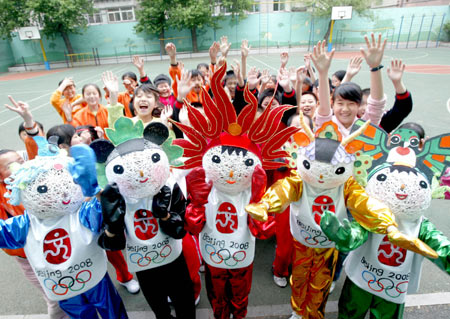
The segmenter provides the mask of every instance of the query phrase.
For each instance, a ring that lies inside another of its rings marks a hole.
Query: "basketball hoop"
[[[34,27],[27,27],[19,28],[18,31],[20,40],[37,40],[41,39],[39,30],[38,28],[33,26]]]
[[[352,15],[352,7],[350,6],[341,6],[337,7],[332,7],[332,11],[331,18],[333,20],[342,20],[351,19]]]

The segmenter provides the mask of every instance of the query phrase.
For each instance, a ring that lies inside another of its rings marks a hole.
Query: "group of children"
[[[176,46],[170,43],[165,46],[170,60],[169,75],[158,74],[152,82],[144,70],[144,59],[136,56],[132,61],[139,73],[127,72],[121,76],[126,91],[120,93],[117,77],[109,71],[102,75],[107,106],[101,104],[102,91],[96,84],[86,84],[78,95],[73,79],[67,77],[60,82],[50,101],[64,123],[50,128],[45,135],[43,126],[34,120],[27,103],[13,100],[7,107],[24,118],[19,131],[27,152],[0,150],[0,189],[5,196],[1,196],[0,245],[18,260],[30,281],[41,285],[51,318],[97,318],[96,310],[104,318],[127,318],[126,310],[106,272],[106,258],[115,266],[118,280],[133,294],[141,290],[157,318],[172,318],[169,300],[173,305],[177,318],[194,318],[201,290],[200,269],[204,268],[207,293],[215,318],[246,318],[256,240],[276,236],[276,250],[272,268],[275,285],[286,288],[290,274],[292,318],[324,318],[326,301],[348,252],[347,280],[339,304],[339,318],[363,318],[369,309],[375,318],[402,318],[405,292],[410,277],[417,280],[421,259],[410,257],[419,254],[434,259],[439,267],[450,273],[450,241],[419,213],[404,220],[397,211],[422,212],[425,206],[416,209],[413,203],[431,201],[431,175],[416,162],[395,155],[416,154],[414,160],[433,154],[442,156],[428,166],[434,169],[432,175],[443,175],[448,162],[447,139],[443,136],[425,146],[423,129],[413,122],[397,128],[412,110],[412,99],[402,80],[405,64],[394,59],[386,71],[396,91],[394,106],[387,111],[381,73],[385,42],[371,34],[360,57],[351,58],[347,70],[336,71],[329,80],[329,72],[334,52],[326,53],[325,42],[319,42],[304,59],[305,66],[287,69],[288,53],[280,54],[281,66],[277,75],[251,68],[247,72],[248,42],[244,40],[241,46],[241,61],[228,68],[226,59],[231,45],[224,37],[209,48],[210,64],[202,63],[189,72],[177,58]],[[369,244],[379,239],[389,249],[386,254],[402,253],[397,264],[380,260],[379,268],[399,276],[395,288],[401,298],[392,298],[392,288],[370,271],[378,258],[367,256],[378,248]],[[364,181],[384,182],[390,175],[383,170],[392,164],[392,171],[411,173],[424,178],[398,184],[402,191],[390,189],[400,202],[390,201],[370,183],[366,193]],[[365,60],[370,70],[370,88],[362,90],[352,79],[360,70]],[[350,271],[359,267],[360,254],[364,258],[362,279]],[[411,183],[418,183],[422,192],[403,193]],[[397,147],[403,134],[409,140]],[[53,200],[62,204],[49,205],[49,194]],[[380,150],[367,159],[367,151]],[[367,276],[370,289],[362,286]],[[68,275],[77,266],[77,276]],[[375,298],[373,302],[358,289]],[[394,131],[399,133],[389,137],[384,134]],[[353,168],[362,166],[366,174]],[[130,272],[136,272],[137,283]]]

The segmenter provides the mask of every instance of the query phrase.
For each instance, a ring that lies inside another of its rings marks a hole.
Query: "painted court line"
[[[406,295],[406,307],[414,307],[450,304],[450,292],[442,292],[440,293],[420,294]],[[288,316],[292,311],[291,304],[282,304],[280,305],[276,305],[254,306],[248,307],[248,311],[247,318],[253,318],[267,316]],[[128,314],[130,319],[154,319],[155,317],[152,311],[130,311]],[[14,315],[0,316],[0,319],[42,319],[47,318],[47,315],[41,314],[36,314],[32,315]],[[201,319],[213,319],[213,314],[211,308],[202,308],[196,310],[196,318]],[[338,311],[338,301],[329,301],[326,306],[326,313],[334,313]]]
[[[48,101],[36,107],[32,108],[31,107],[31,112],[34,112],[46,106],[50,105],[50,102]],[[21,117],[17,115],[5,121],[0,123],[0,127],[5,125],[15,120],[20,118]],[[27,101],[27,103],[29,103],[38,99],[42,98],[46,96],[50,96],[54,92],[53,91],[45,94],[33,99]],[[93,78],[98,77],[98,75],[97,75],[78,81],[78,83],[84,83]],[[127,68],[128,67],[124,67],[117,70],[113,70],[113,72],[120,72]],[[6,111],[10,112],[12,112],[7,109],[0,111],[0,114]],[[94,83],[97,83],[101,81],[101,79],[94,81]]]

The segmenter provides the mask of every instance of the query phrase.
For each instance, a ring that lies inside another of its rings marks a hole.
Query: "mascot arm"
[[[94,233],[99,233],[102,227],[103,218],[102,217],[102,208],[100,203],[96,197],[93,197],[90,201],[84,202],[81,207],[79,213],[80,222],[87,228],[91,230]]]
[[[69,164],[68,169],[72,176],[75,183],[80,185],[84,196],[89,197],[96,195],[100,190],[97,180],[96,163],[96,157],[94,152],[89,146],[82,144],[78,145],[70,147],[70,155],[74,158],[74,162]]]
[[[4,220],[0,219],[0,248],[16,249],[21,248],[25,246],[29,228],[30,222],[27,214],[17,216]]]
[[[394,216],[387,206],[381,202],[368,196],[364,189],[351,177],[346,183],[344,190],[344,195],[346,204],[356,221],[364,228],[372,232],[380,234],[387,234],[389,241],[393,244],[400,247],[431,258],[437,258],[438,256],[435,251],[419,239],[404,234],[398,230]]]
[[[245,209],[253,218],[262,221],[268,221],[268,213],[282,213],[291,203],[299,200],[302,194],[303,187],[303,183],[296,171],[293,171],[290,176],[276,182],[268,189],[259,202],[247,205]]]
[[[437,252],[438,258],[436,259],[429,259],[434,263],[441,269],[449,274],[450,274],[450,240],[429,221],[426,219],[422,222],[419,233],[419,238]]]
[[[187,231],[184,228],[184,220],[186,208],[186,201],[180,188],[177,183],[175,184],[172,191],[171,196],[169,212],[169,216],[166,218],[160,218],[160,225],[163,232],[175,239],[180,239],[184,237]]]
[[[339,220],[335,214],[327,210],[323,214],[321,218],[320,225],[322,230],[327,236],[331,241],[335,242],[335,245],[338,250],[345,253],[356,249],[366,242],[368,237],[368,231],[354,221],[350,223],[348,219],[344,219],[342,224]]]
[[[275,235],[276,227],[275,221],[275,217],[273,214],[269,214],[268,217],[267,221],[264,222],[256,220],[249,215],[248,218],[248,225],[249,229],[253,236],[254,236],[259,239],[263,240],[268,239]]]
[[[205,210],[205,205],[197,206],[192,203],[189,203],[186,209],[185,220],[186,225],[186,230],[195,235],[199,234],[203,228],[206,221]]]
[[[387,228],[390,226],[397,226],[394,215],[392,213],[386,205],[375,199],[370,197],[360,185],[351,176],[345,184],[344,191],[344,196],[347,208],[351,211],[352,215],[359,224],[369,231],[380,234],[387,234]]]

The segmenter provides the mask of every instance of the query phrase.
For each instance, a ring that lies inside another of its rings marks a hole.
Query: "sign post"
[[[351,19],[352,15],[352,7],[350,6],[340,6],[338,7],[332,7],[331,22],[329,39],[328,44],[328,51],[329,53],[332,49],[332,38],[335,21],[336,20],[340,20]]]
[[[18,31],[20,40],[39,40],[43,56],[45,68],[50,71],[50,64],[47,59],[47,58],[41,37],[38,28],[33,26],[34,27],[27,27],[19,28]]]

